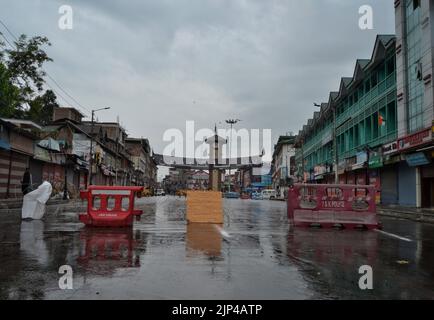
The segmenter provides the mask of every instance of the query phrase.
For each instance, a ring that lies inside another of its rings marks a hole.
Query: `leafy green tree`
[[[51,45],[46,37],[42,37],[38,36],[30,38],[22,34],[15,43],[16,48],[10,49],[5,49],[4,43],[0,42],[0,117],[23,118],[29,119],[44,125],[51,121],[53,109],[58,106],[55,93],[49,89],[43,93],[45,81],[44,78],[46,74],[43,69],[44,63],[52,60],[41,47],[47,45]]]
[[[10,75],[7,68],[4,64],[0,62],[0,117],[11,118],[22,118],[24,114],[24,111],[21,106],[21,100],[19,88],[13,85],[10,79]]]
[[[47,90],[44,94],[39,96],[34,99],[29,103],[30,107],[26,113],[26,117],[31,120],[36,122],[42,125],[47,125],[52,121],[52,117],[54,108],[60,107],[59,106],[56,100],[57,98],[53,91]]]
[[[38,36],[28,39],[26,35],[21,35],[15,43],[16,47],[17,48],[5,50],[7,58],[4,60],[9,71],[11,82],[20,88],[21,96],[24,102],[30,102],[35,94],[36,93],[43,91],[45,73],[42,68],[44,63],[52,60],[41,47],[45,45],[51,45],[47,38]]]

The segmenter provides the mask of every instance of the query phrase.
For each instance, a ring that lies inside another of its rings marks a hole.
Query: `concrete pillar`
[[[417,208],[421,208],[422,206],[422,202],[421,177],[421,172],[420,167],[416,167],[416,189],[416,206]]]

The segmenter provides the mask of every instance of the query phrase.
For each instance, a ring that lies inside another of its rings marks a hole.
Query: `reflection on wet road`
[[[161,197],[141,199],[136,206],[143,208],[145,213],[132,229],[88,229],[78,222],[76,213],[67,212],[46,217],[44,221],[20,222],[0,221],[0,299],[245,299],[389,299],[394,298],[401,299],[434,298],[434,225],[382,218],[385,232],[317,229],[294,229],[287,223],[285,202],[241,200],[225,200],[225,225],[185,224],[185,203],[183,198]],[[374,290],[360,290],[358,284],[360,275],[358,271],[361,265],[372,265],[374,278]],[[60,290],[58,268],[66,263],[73,268],[73,290]]]

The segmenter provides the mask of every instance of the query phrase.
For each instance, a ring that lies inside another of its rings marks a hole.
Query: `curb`
[[[401,212],[391,211],[386,211],[380,210],[376,212],[379,216],[383,216],[397,218],[414,221],[415,222],[427,223],[431,223],[434,224],[434,216],[429,215],[425,214],[425,215],[420,213],[416,214],[410,214]]]

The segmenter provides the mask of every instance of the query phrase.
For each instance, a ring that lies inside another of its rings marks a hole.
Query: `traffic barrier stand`
[[[116,269],[123,268],[131,268],[140,267],[140,255],[136,248],[138,244],[134,236],[132,228],[84,228],[80,233],[80,252],[77,261],[80,266],[92,271],[92,273],[100,274],[101,273],[105,275],[114,273]]]
[[[141,196],[144,187],[128,186],[129,187],[110,186],[91,186],[86,190],[80,192],[80,197],[87,200],[87,213],[79,215],[79,220],[88,226],[103,227],[129,227],[133,225],[133,217],[140,219],[141,214],[143,214],[142,210],[138,210],[134,209],[135,196]]]
[[[377,229],[381,228],[376,214],[375,193],[375,187],[366,185],[340,185],[318,184],[295,184],[288,192],[287,209],[288,219],[296,226],[311,226],[315,225],[327,228],[337,226],[351,229],[359,227],[363,227],[369,229]]]

